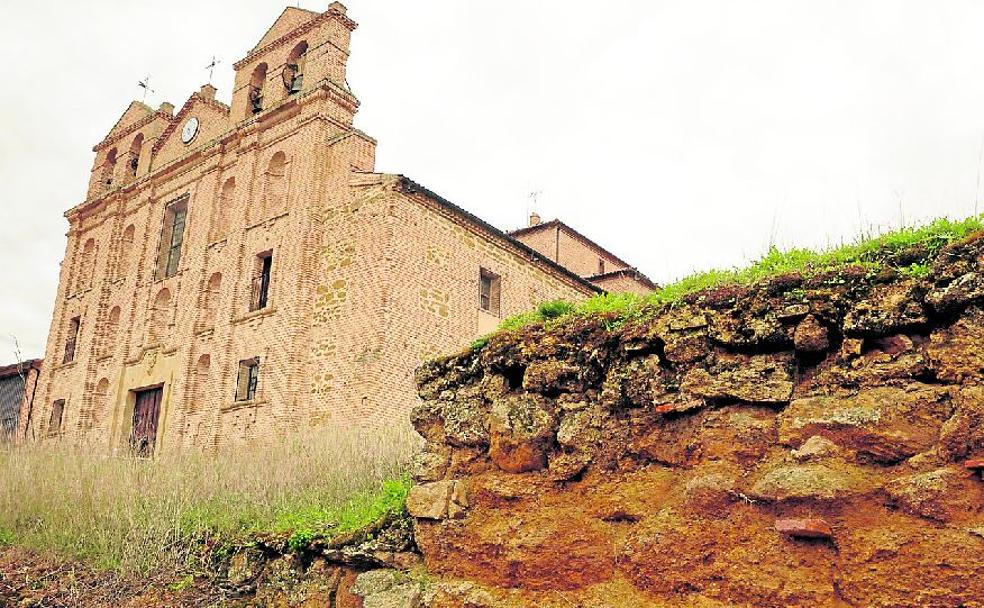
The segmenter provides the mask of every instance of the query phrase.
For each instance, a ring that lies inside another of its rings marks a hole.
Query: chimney
[[[162,102],[159,107],[159,111],[169,115],[173,115],[174,109],[174,105],[168,102]]]
[[[340,13],[340,14],[345,15],[347,11],[345,5],[340,2],[336,1],[330,4],[328,8],[329,12],[333,10]]]
[[[535,211],[530,214],[529,219],[529,226],[531,227],[535,226],[540,225],[542,221],[540,215]]]
[[[199,96],[205,99],[210,100],[214,100],[217,89],[210,84],[206,84],[201,87],[199,94]]]

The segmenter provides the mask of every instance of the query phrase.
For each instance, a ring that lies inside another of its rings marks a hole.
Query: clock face
[[[199,120],[195,117],[190,117],[185,123],[182,130],[182,142],[187,144],[194,138],[197,133],[199,125]]]

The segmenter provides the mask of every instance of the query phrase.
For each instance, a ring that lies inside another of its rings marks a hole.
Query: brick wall
[[[325,14],[288,9],[252,52],[238,64],[232,107],[216,103],[208,87],[195,94],[175,113],[167,105],[158,112],[134,103],[97,147],[88,200],[66,213],[70,224],[65,255],[32,424],[37,435],[120,449],[128,445],[137,390],[160,386],[163,392],[156,443],[159,449],[213,447],[275,435],[312,424],[375,424],[403,419],[416,399],[410,373],[424,358],[463,346],[506,316],[555,298],[579,299],[593,292],[588,284],[544,262],[493,229],[426,196],[404,192],[400,177],[373,174],[375,141],[351,126],[358,103],[343,85],[351,23],[335,3]],[[159,276],[166,206],[186,196],[187,214],[180,262],[173,277]],[[286,60],[302,38],[309,44],[303,91],[288,96],[281,77]],[[501,306],[498,316],[478,311],[478,276],[482,267],[501,277]],[[274,256],[268,306],[251,312],[250,301],[260,253]],[[258,387],[253,400],[235,400],[240,360],[260,358]],[[249,92],[254,69],[266,62],[262,113],[251,112]],[[123,150],[143,136],[136,175],[123,176]],[[72,318],[82,319],[74,359],[61,362]],[[53,403],[64,400],[65,409],[58,431],[50,425]],[[109,185],[102,179],[108,153],[115,148],[118,154]],[[184,143],[180,132],[192,116],[200,122],[194,138]]]

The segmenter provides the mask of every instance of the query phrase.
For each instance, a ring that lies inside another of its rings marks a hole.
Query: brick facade
[[[351,125],[359,104],[344,80],[353,23],[337,1],[322,14],[289,7],[244,59],[238,62],[231,107],[215,101],[215,89],[206,84],[176,112],[168,103],[155,110],[135,101],[98,146],[86,201],[66,212],[70,228],[32,425],[36,436],[89,442],[101,448],[122,449],[133,439],[135,421],[153,410],[156,448],[211,447],[275,435],[317,423],[376,425],[404,419],[416,400],[411,371],[426,357],[458,348],[495,326],[500,319],[554,298],[581,299],[599,291],[589,281],[404,177],[374,172],[374,140]],[[146,410],[143,391],[160,388],[158,409]],[[495,307],[483,311],[480,290],[494,286]]]
[[[560,220],[552,220],[541,224],[538,214],[532,214],[529,227],[510,232],[510,236],[522,242],[547,257],[585,278],[603,290],[611,292],[620,291],[644,295],[652,292],[657,287],[651,280],[636,269],[606,249]]]

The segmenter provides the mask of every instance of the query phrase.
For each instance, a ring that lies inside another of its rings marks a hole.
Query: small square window
[[[249,401],[255,398],[258,380],[259,364],[259,357],[239,361],[239,368],[235,401]]]
[[[501,277],[498,275],[486,269],[482,268],[480,272],[479,299],[479,305],[481,309],[495,316],[500,316],[501,302]]]

